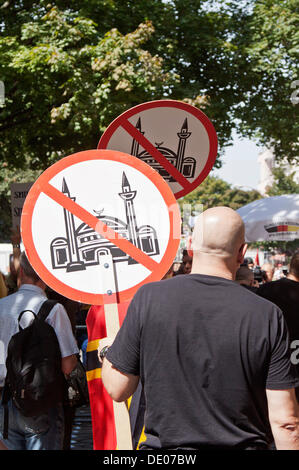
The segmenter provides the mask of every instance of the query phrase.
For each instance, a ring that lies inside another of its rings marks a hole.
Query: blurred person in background
[[[259,286],[258,282],[254,279],[254,274],[253,270],[249,269],[248,266],[244,265],[237,270],[235,279],[237,283],[251,291],[256,292]]]
[[[266,282],[271,282],[273,279],[275,269],[273,265],[269,263],[264,263],[261,267],[261,268],[266,274]]]
[[[253,269],[254,267],[254,262],[252,258],[251,257],[247,257],[244,259],[244,263],[242,263],[247,265],[249,269]]]
[[[15,293],[18,289],[18,271],[20,263],[21,249],[21,238],[20,229],[18,226],[16,230],[11,229],[11,240],[13,252],[10,256],[9,261],[9,272],[5,278],[5,282],[7,287],[7,295]]]
[[[173,263],[167,272],[162,279],[168,279],[174,276],[175,275],[174,270],[174,263]]]
[[[192,265],[192,257],[188,254],[188,250],[184,248],[183,252],[182,261],[180,266],[177,272],[176,271],[176,275],[183,274],[189,274],[191,273]]]

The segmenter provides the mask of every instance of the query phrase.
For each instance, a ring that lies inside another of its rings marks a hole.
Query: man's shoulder
[[[177,275],[171,278],[161,280],[148,283],[139,288],[138,293],[143,294],[151,293],[151,292],[160,290],[164,292],[169,290],[173,290],[177,285],[177,287],[186,281],[186,277],[189,275],[183,274],[179,275]]]
[[[57,301],[53,302],[53,307],[50,307],[49,315],[48,313],[47,319],[51,320],[52,317],[54,319],[55,317],[64,316],[68,317],[65,307],[60,303]],[[44,300],[48,300],[50,299],[46,299]]]
[[[17,305],[18,302],[17,301],[19,296],[17,291],[14,293],[10,294],[0,299],[0,314],[7,312],[9,314],[11,311],[11,307]]]
[[[180,283],[177,278],[186,276],[184,275],[178,276],[171,278],[158,281],[154,281],[143,285],[138,289],[134,296],[134,303],[142,302],[144,305],[148,300],[151,304],[153,299],[159,299],[161,300],[165,298],[169,298],[170,292],[175,293],[179,288],[178,284]]]

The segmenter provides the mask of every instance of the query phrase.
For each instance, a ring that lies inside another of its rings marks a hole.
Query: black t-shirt
[[[299,282],[287,278],[283,278],[276,281],[269,282],[261,286],[258,290],[257,294],[269,300],[278,306],[282,311],[288,327],[290,337],[290,341],[299,340]]]
[[[288,334],[281,311],[273,304],[231,281],[218,277],[196,274],[188,274],[145,285],[137,292],[130,305],[123,324],[107,354],[107,358],[119,371],[140,376],[144,389],[146,405],[145,421],[146,447],[155,448],[243,447],[254,445],[266,445],[272,440],[267,414],[267,403],[265,389],[289,389],[299,384],[289,356]]]

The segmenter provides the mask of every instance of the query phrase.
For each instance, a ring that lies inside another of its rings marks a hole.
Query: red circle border
[[[183,102],[175,100],[158,100],[140,104],[133,107],[123,113],[111,122],[110,124],[104,132],[98,143],[98,149],[106,149],[113,134],[118,128],[124,120],[127,120],[139,112],[156,107],[169,107],[181,109],[191,114],[198,119],[204,126],[208,135],[210,145],[209,154],[205,166],[201,172],[191,184],[174,194],[176,199],[178,199],[190,193],[200,185],[208,175],[214,166],[216,160],[218,148],[218,141],[215,129],[208,117],[200,110],[193,106]]]
[[[30,189],[25,201],[23,208],[21,222],[21,233],[22,239],[28,259],[39,276],[49,287],[71,299],[90,305],[101,305],[109,303],[108,295],[87,293],[73,288],[59,280],[48,270],[41,260],[34,245],[32,234],[32,218],[35,204],[39,196],[43,191],[43,184],[47,183],[58,173],[64,169],[82,161],[103,159],[106,160],[117,161],[132,167],[140,171],[152,181],[160,192],[169,210],[170,235],[167,247],[161,261],[159,263],[159,269],[154,271],[142,281],[133,287],[117,293],[117,301],[118,303],[130,300],[138,289],[143,285],[149,282],[159,281],[169,269],[179,247],[180,238],[173,238],[174,232],[179,235],[181,219],[179,207],[171,190],[168,185],[160,175],[148,165],[137,158],[125,153],[117,151],[101,149],[96,149],[76,153],[63,158],[44,171]]]

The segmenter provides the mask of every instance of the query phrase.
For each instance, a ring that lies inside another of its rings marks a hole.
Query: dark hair
[[[299,279],[299,250],[295,252],[291,259],[290,264],[290,268],[289,273],[294,275],[295,277]]]
[[[40,280],[40,278],[30,264],[25,252],[22,252],[20,256],[20,268],[21,266],[24,273],[24,274],[35,282],[41,281]]]

